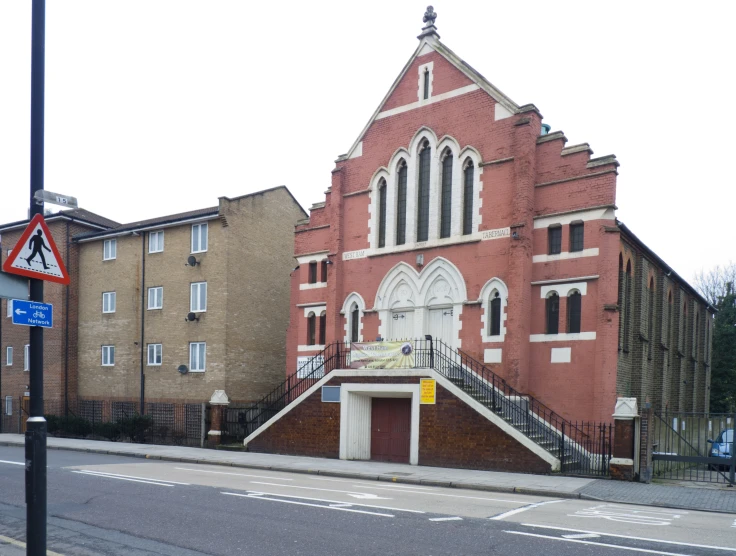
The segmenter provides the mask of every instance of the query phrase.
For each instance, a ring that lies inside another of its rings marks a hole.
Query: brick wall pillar
[[[213,394],[209,403],[211,407],[210,422],[210,428],[207,441],[208,445],[212,447],[219,445],[221,441],[223,417],[224,409],[230,402],[224,390],[216,390]]]
[[[630,481],[634,481],[635,469],[634,461],[636,450],[635,442],[636,436],[636,426],[638,418],[637,398],[618,398],[613,416],[614,420],[614,438],[612,458],[610,462],[610,474],[613,479]]]

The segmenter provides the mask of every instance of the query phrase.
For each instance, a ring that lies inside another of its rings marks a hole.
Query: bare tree
[[[706,272],[702,270],[695,275],[694,283],[695,287],[713,306],[717,306],[720,298],[724,296],[730,291],[736,290],[736,263],[730,262],[726,265],[722,266],[718,265]]]

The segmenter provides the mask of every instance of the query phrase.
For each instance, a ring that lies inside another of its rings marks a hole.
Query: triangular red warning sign
[[[41,280],[51,281],[67,285],[70,283],[70,278],[54,241],[42,215],[37,213],[33,218],[3,265],[3,271]]]

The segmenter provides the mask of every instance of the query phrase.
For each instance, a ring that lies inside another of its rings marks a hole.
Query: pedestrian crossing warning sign
[[[68,285],[70,281],[69,276],[58,250],[42,215],[38,213],[30,222],[23,234],[3,265],[3,270],[9,273],[21,275],[26,277],[55,282]]]

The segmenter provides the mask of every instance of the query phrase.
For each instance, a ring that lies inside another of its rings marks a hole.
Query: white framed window
[[[12,366],[13,362],[13,347],[11,346],[7,346],[6,349],[6,365],[8,366]]]
[[[103,260],[112,260],[116,259],[116,239],[110,239],[108,240],[104,240],[103,245]]]
[[[162,344],[148,344],[148,366],[162,366]]]
[[[31,345],[28,344],[24,345],[24,363],[23,370],[25,371],[29,371],[30,365],[30,346]]]
[[[164,248],[164,231],[149,232],[149,253],[154,253],[163,252]]]
[[[13,300],[9,299],[7,301],[7,317],[10,318],[12,317],[12,312]]]
[[[205,312],[207,309],[207,282],[201,282],[199,283],[192,283],[191,286],[190,311],[195,312]]]
[[[163,287],[149,287],[148,290],[148,310],[162,309],[163,305]]]
[[[103,292],[103,308],[102,313],[116,313],[116,292]]]
[[[190,361],[189,368],[190,372],[204,372],[206,367],[206,342],[192,342],[190,345]]]
[[[196,224],[192,225],[191,248],[191,253],[205,252],[208,248],[208,224],[206,223]]]
[[[11,415],[13,414],[12,403],[13,399],[12,396],[6,396],[5,399],[5,415]]]
[[[115,346],[111,345],[103,345],[101,349],[101,362],[102,366],[114,366],[115,362]]]

